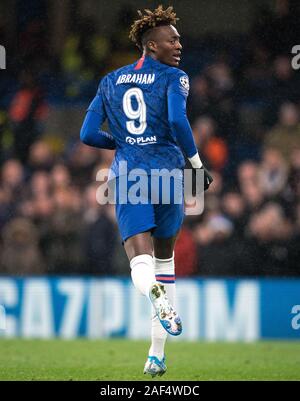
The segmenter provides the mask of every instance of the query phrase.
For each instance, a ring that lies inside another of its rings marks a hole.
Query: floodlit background
[[[60,0],[2,0],[0,4],[0,44],[6,48],[6,69],[0,71],[0,301],[6,312],[6,328],[1,335],[35,337],[75,337],[79,335],[94,337],[127,336],[133,338],[149,338],[144,299],[132,291],[129,279],[129,267],[120,239],[112,206],[99,206],[96,201],[96,171],[110,165],[115,152],[93,149],[80,143],[79,134],[86,108],[96,92],[99,80],[108,72],[138,59],[139,53],[128,38],[130,26],[140,9],[172,4],[180,18],[177,27],[182,37],[183,53],[181,68],[190,76],[191,86],[188,104],[188,114],[200,154],[214,177],[214,183],[205,195],[205,212],[200,216],[187,216],[176,245],[176,270],[178,279],[178,303],[187,323],[184,335],[187,339],[219,339],[252,341],[261,338],[300,338],[300,332],[300,233],[300,69],[292,69],[292,48],[300,43],[299,2],[284,0],[246,1],[194,0],[165,2],[144,1]]]

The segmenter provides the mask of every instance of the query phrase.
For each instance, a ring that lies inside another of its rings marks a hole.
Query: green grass
[[[207,380],[300,380],[300,342],[261,342],[248,344],[236,343],[175,342],[167,344],[167,361],[168,371],[162,378],[154,379],[144,376],[142,372],[149,345],[149,342],[122,340],[48,340],[16,340],[0,339],[0,380],[157,380],[161,381],[170,380],[190,380],[194,381]]]

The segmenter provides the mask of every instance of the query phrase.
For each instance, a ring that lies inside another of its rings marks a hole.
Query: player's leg
[[[151,286],[156,282],[154,270],[153,248],[150,230],[146,232],[137,234],[127,239],[124,243],[124,247],[128,258],[130,263],[131,271],[131,275],[134,286],[145,296],[149,297]]]
[[[173,254],[176,241],[177,237],[177,232],[175,235],[169,238],[161,238],[153,237],[153,241],[154,253],[155,257],[159,259],[168,259],[174,256],[173,255]]]
[[[154,260],[154,264],[156,279],[163,284],[170,302],[173,308],[175,307],[175,276],[174,253],[174,248],[177,236],[183,220],[184,213],[183,204],[163,205],[157,205],[155,211],[157,228],[153,229]],[[166,371],[165,358],[165,351],[164,351],[167,335],[165,331],[163,330],[155,313],[154,312],[152,317],[151,344],[149,351],[149,355],[145,365],[144,373],[150,373],[152,376],[162,374]]]
[[[169,297],[170,302],[174,308],[176,307],[175,292],[175,274],[174,251],[175,243],[177,238],[177,234],[169,238],[159,238],[153,237],[154,253],[154,268],[155,272],[156,280],[164,284],[166,291],[168,299]]]
[[[130,261],[132,280],[137,289],[143,294],[148,296],[152,303],[155,314],[158,318],[156,320],[159,325],[161,330],[166,330],[172,334],[179,335],[178,326],[176,326],[177,333],[175,333],[169,320],[170,316],[173,311],[167,298],[162,284],[158,284],[155,280],[153,253],[153,244],[151,238],[151,231],[156,228],[154,207],[150,204],[139,204],[135,205],[116,203],[116,215],[125,250]],[[166,371],[164,360],[158,360],[154,357],[147,360],[144,373],[149,373],[153,375],[162,374]],[[173,313],[171,318],[174,319]]]
[[[177,236],[175,235],[170,238],[159,238],[153,237],[154,253],[154,268],[157,281],[163,282],[168,297],[172,306],[175,307],[175,278],[174,255],[174,248]],[[145,365],[144,372],[153,375],[151,376],[161,375],[165,373],[167,369],[165,362],[165,345],[167,337],[167,333],[163,328],[155,312],[153,310],[152,315],[151,338],[151,345],[149,351],[148,358]]]
[[[131,268],[131,275],[134,286],[144,295],[149,297],[149,293],[150,287],[155,281],[153,254],[153,246],[151,236],[151,229],[156,228],[154,210],[150,202],[134,204],[127,199],[130,186],[134,184],[132,181],[128,182],[126,188],[123,188],[120,177],[117,177],[115,182],[116,212],[116,216],[123,243]],[[147,188],[141,188],[141,196],[147,198],[148,193]]]
[[[163,284],[156,281],[154,267],[154,260],[152,255],[153,251],[150,231],[144,233],[140,233],[128,238],[124,244],[125,250],[130,262],[132,280],[135,286],[141,293],[149,298],[153,306],[154,312],[157,317],[159,322],[167,332],[173,335],[179,335],[181,331],[181,324],[180,320],[166,295],[166,291]]]
[[[140,233],[133,236],[129,238],[124,241],[124,248],[126,253],[129,260],[130,261],[135,257],[142,254],[147,254],[151,256],[153,255],[153,246],[151,234],[150,229],[149,231]]]
[[[174,249],[178,233],[182,224],[184,215],[184,208],[183,203],[179,204],[173,204],[164,204],[158,205],[155,209],[155,219],[157,226],[153,231],[154,261],[154,265],[156,280],[164,285],[168,299],[175,310],[175,274],[174,253]]]
[[[117,176],[116,183],[116,215],[125,250],[129,259],[131,270],[131,275],[134,285],[141,293],[149,298],[163,327],[172,335],[176,335],[180,334],[181,327],[177,324],[171,307],[165,293],[165,290],[162,284],[156,282],[155,278],[153,254],[153,246],[151,238],[151,232],[158,226],[155,222],[155,208],[153,204],[149,203],[141,203],[133,204],[129,202],[125,203],[121,202],[121,191],[119,191],[119,180]],[[149,190],[144,193],[150,194]]]
[[[173,252],[176,239],[176,235],[167,239],[161,239],[153,238],[153,244],[152,246],[151,232],[149,231],[144,233],[140,233],[129,238],[124,242],[124,247],[131,266],[131,273],[134,284],[144,295],[148,287],[148,283],[152,284],[156,277],[152,273],[154,269],[153,264],[153,246],[154,244],[155,275],[159,275],[160,281],[168,285],[170,284],[170,279],[174,282],[174,261]],[[173,292],[167,290],[167,295],[171,294],[171,302],[175,301],[174,300]],[[171,273],[173,276],[170,277]]]
[[[154,248],[154,267],[156,280],[163,283],[168,298],[172,306],[175,308],[175,276],[174,253],[174,247],[177,235],[167,239],[153,238]],[[152,343],[149,351],[149,355],[157,356],[161,361],[164,356],[164,348],[167,337],[166,331],[162,330],[158,317],[153,314],[152,323]]]
[[[166,289],[167,295],[174,308],[175,306],[175,271],[174,254],[174,250],[177,234],[169,238],[153,238],[154,250],[154,265],[156,280],[164,284]]]

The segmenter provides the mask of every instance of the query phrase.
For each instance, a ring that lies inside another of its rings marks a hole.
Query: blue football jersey
[[[177,144],[176,139],[172,133],[168,119],[168,95],[171,91],[178,92],[184,96],[188,97],[189,83],[187,74],[180,69],[166,65],[147,56],[132,64],[121,68],[106,75],[100,82],[97,95],[88,110],[104,113],[105,117],[108,121],[110,132],[116,143],[116,153],[111,168],[116,176],[120,175],[119,166],[121,161],[126,161],[128,171],[138,168],[143,170],[148,174],[154,169],[165,169],[184,168],[185,161],[181,150]]]

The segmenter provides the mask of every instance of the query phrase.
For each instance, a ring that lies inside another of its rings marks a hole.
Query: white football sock
[[[153,316],[152,318],[151,335],[151,345],[149,351],[149,356],[155,356],[161,361],[164,356],[164,348],[165,344],[168,334],[164,328],[162,326],[157,316]]]
[[[174,253],[173,257],[168,259],[159,259],[154,257],[154,264],[156,280],[159,282],[163,283],[168,297],[172,306],[175,307],[175,274]],[[153,314],[152,321],[151,339],[152,341],[151,346],[149,350],[149,356],[155,356],[161,360],[164,355],[164,348],[167,337],[167,333],[159,321],[158,317]]]
[[[135,286],[141,293],[149,298],[149,293],[151,285],[156,281],[154,271],[154,264],[153,257],[148,254],[143,254],[135,257],[130,261],[131,273],[132,280]]]

